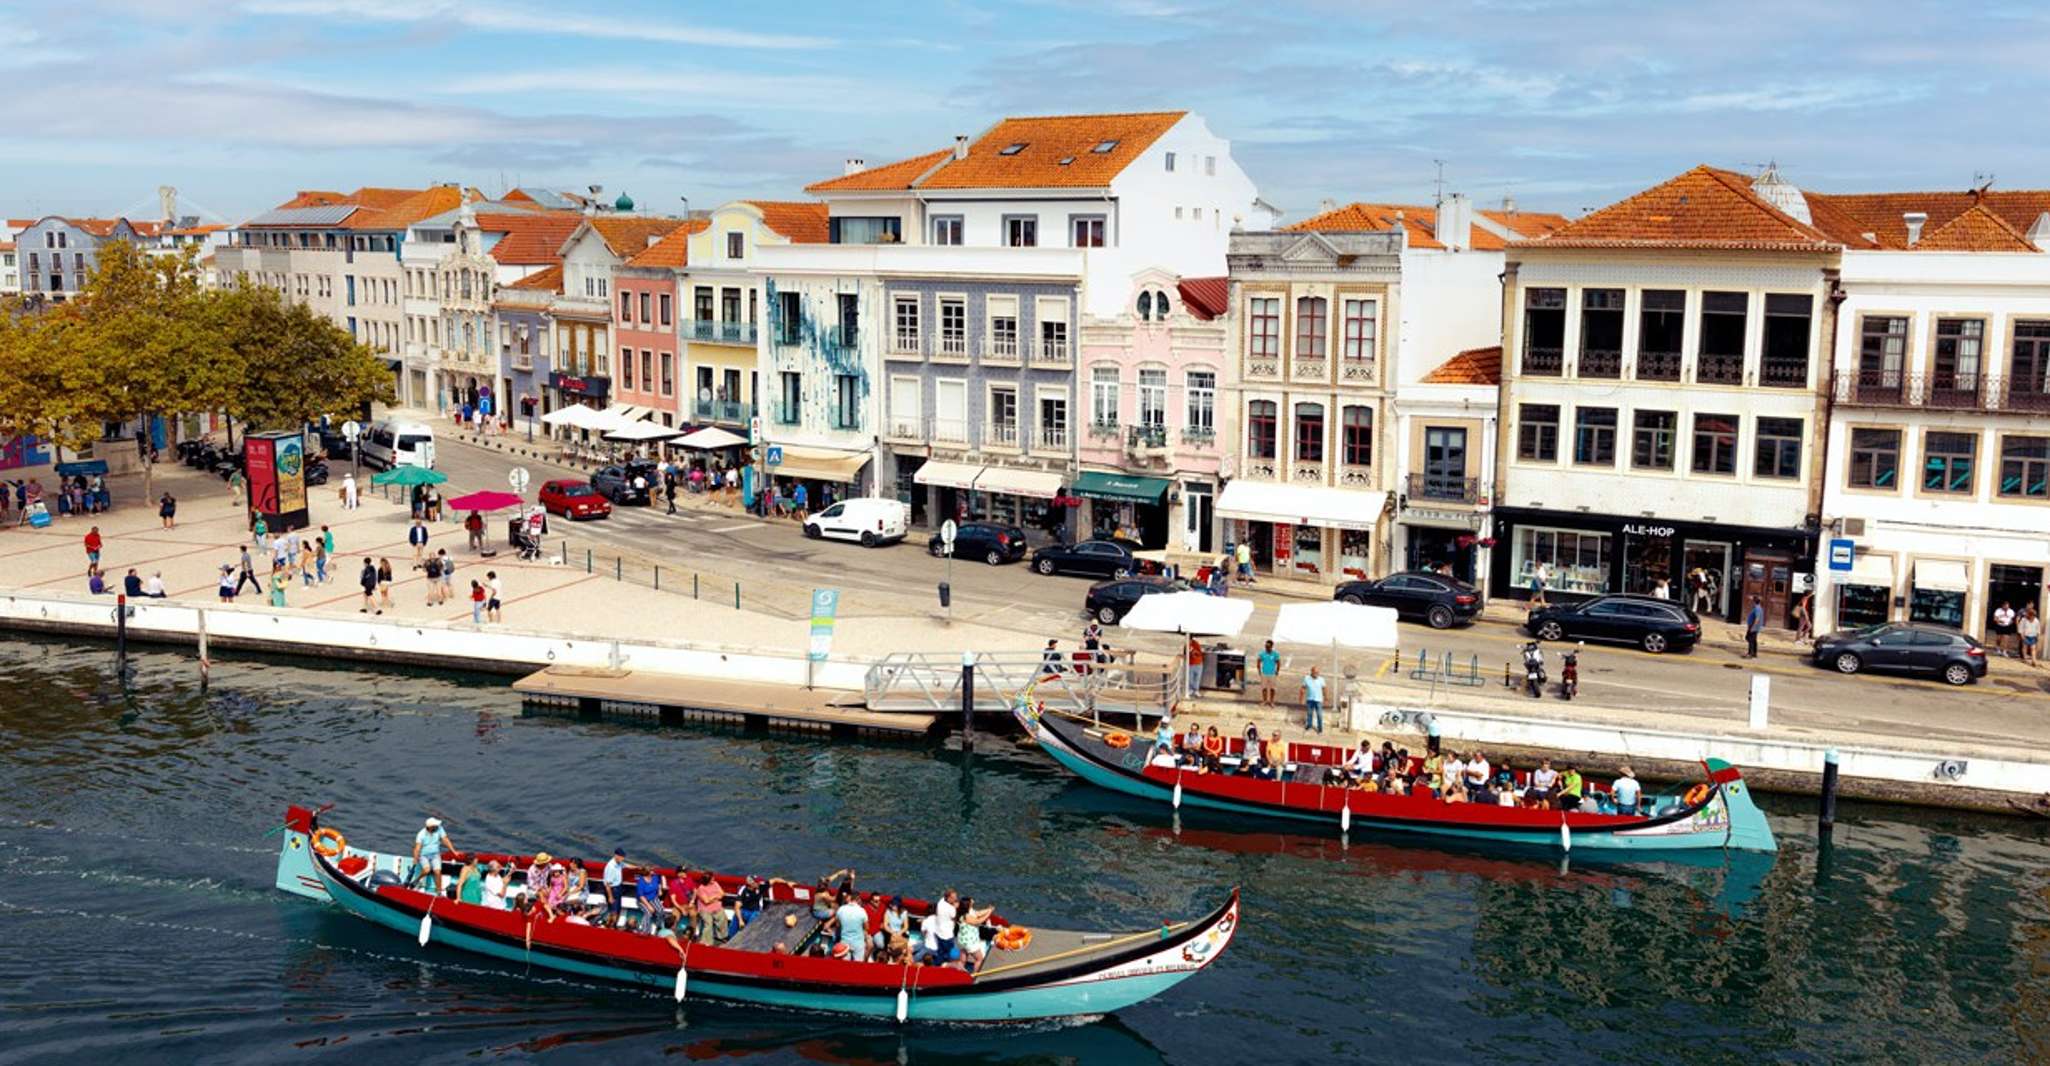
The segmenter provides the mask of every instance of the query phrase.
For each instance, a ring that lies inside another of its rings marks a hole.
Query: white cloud
[[[433,87],[439,93],[464,96],[539,92],[560,95],[629,96],[701,107],[708,101],[729,102],[755,108],[788,108],[814,112],[908,110],[930,106],[930,98],[870,80],[810,75],[768,75],[680,69],[638,70],[603,65],[584,68],[551,67],[510,73],[458,77]]]
[[[563,36],[744,48],[796,50],[825,48],[835,44],[830,38],[740,31],[624,17],[612,19],[554,11],[530,11],[491,3],[442,0],[245,0],[240,9],[249,14],[414,24],[443,23],[478,31]]]

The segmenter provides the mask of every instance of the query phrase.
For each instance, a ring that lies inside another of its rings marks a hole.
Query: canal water
[[[1846,804],[1832,847],[1819,850],[1807,802],[1765,800],[1783,848],[1775,861],[1565,866],[1557,856],[1429,848],[1304,834],[1238,833],[1081,786],[1036,753],[987,737],[973,758],[929,745],[859,743],[527,715],[497,680],[228,661],[202,696],[189,656],[143,653],[123,690],[105,646],[17,640],[0,645],[0,1061],[294,1062],[655,1059],[838,1063],[1147,1062],[2040,1062],[2050,1058],[2050,840],[2042,824]],[[1246,890],[1243,930],[1223,961],[1161,998],[1109,1017],[1026,1027],[912,1029],[693,1001],[528,973],[414,943],[271,887],[280,813],[293,801],[336,804],[331,821],[368,846],[401,847],[425,811],[441,812],[457,845],[601,856],[617,845],[637,857],[804,878],[852,865],[867,885],[930,894],[954,885],[1030,924],[1127,927],[1202,912],[1235,883]]]

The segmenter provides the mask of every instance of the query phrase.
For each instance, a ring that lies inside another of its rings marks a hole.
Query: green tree
[[[214,312],[236,373],[232,399],[226,406],[230,413],[257,428],[294,429],[323,415],[347,415],[370,403],[390,403],[396,400],[395,382],[384,360],[341,328],[301,304],[286,301],[275,290],[253,287],[224,291]]]

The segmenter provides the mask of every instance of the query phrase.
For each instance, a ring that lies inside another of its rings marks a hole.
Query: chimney
[[[953,159],[960,160],[967,158],[968,152],[968,137],[964,135],[956,135],[953,151]]]
[[[1319,213],[1328,213],[1336,209],[1336,204],[1334,199],[1328,197],[1321,200],[1319,204]]]
[[[849,158],[844,161],[843,168],[843,176],[850,176],[861,172],[866,169],[865,160],[860,158]]]
[[[1906,243],[1908,247],[1913,247],[1918,243],[1921,237],[1923,228],[1927,221],[1928,217],[1926,212],[1917,211],[1903,212],[1903,220],[1906,227]]]
[[[1502,211],[1506,214],[1514,214],[1517,209],[1513,195],[1504,195],[1502,203]]]
[[[1440,205],[1437,214],[1436,237],[1448,250],[1461,251],[1470,249],[1472,245],[1473,212],[1470,199],[1463,193],[1453,193],[1447,195]]]

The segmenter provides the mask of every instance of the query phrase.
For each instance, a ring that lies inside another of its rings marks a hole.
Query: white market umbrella
[[[1274,642],[1330,646],[1332,659],[1331,674],[1339,673],[1338,651],[1340,647],[1364,649],[1373,648],[1395,649],[1398,645],[1397,612],[1392,608],[1355,604],[1334,600],[1312,603],[1285,604],[1279,608],[1271,636]]]
[[[638,442],[665,440],[678,436],[678,431],[651,422],[637,421],[616,429],[608,429],[603,435],[607,441]]]
[[[745,438],[719,427],[704,427],[671,442],[672,446],[705,450],[711,450],[742,445],[748,443]]]
[[[1124,628],[1160,632],[1174,632],[1196,635],[1235,636],[1243,630],[1255,606],[1250,599],[1220,597],[1201,592],[1184,591],[1143,595],[1118,623]]]
[[[628,417],[616,406],[592,413],[590,424],[586,427],[608,434],[626,429],[638,423],[640,420]]]
[[[572,404],[549,413],[541,417],[542,423],[552,426],[568,426],[573,428],[586,429],[594,428],[598,414],[590,408],[581,404]]]

